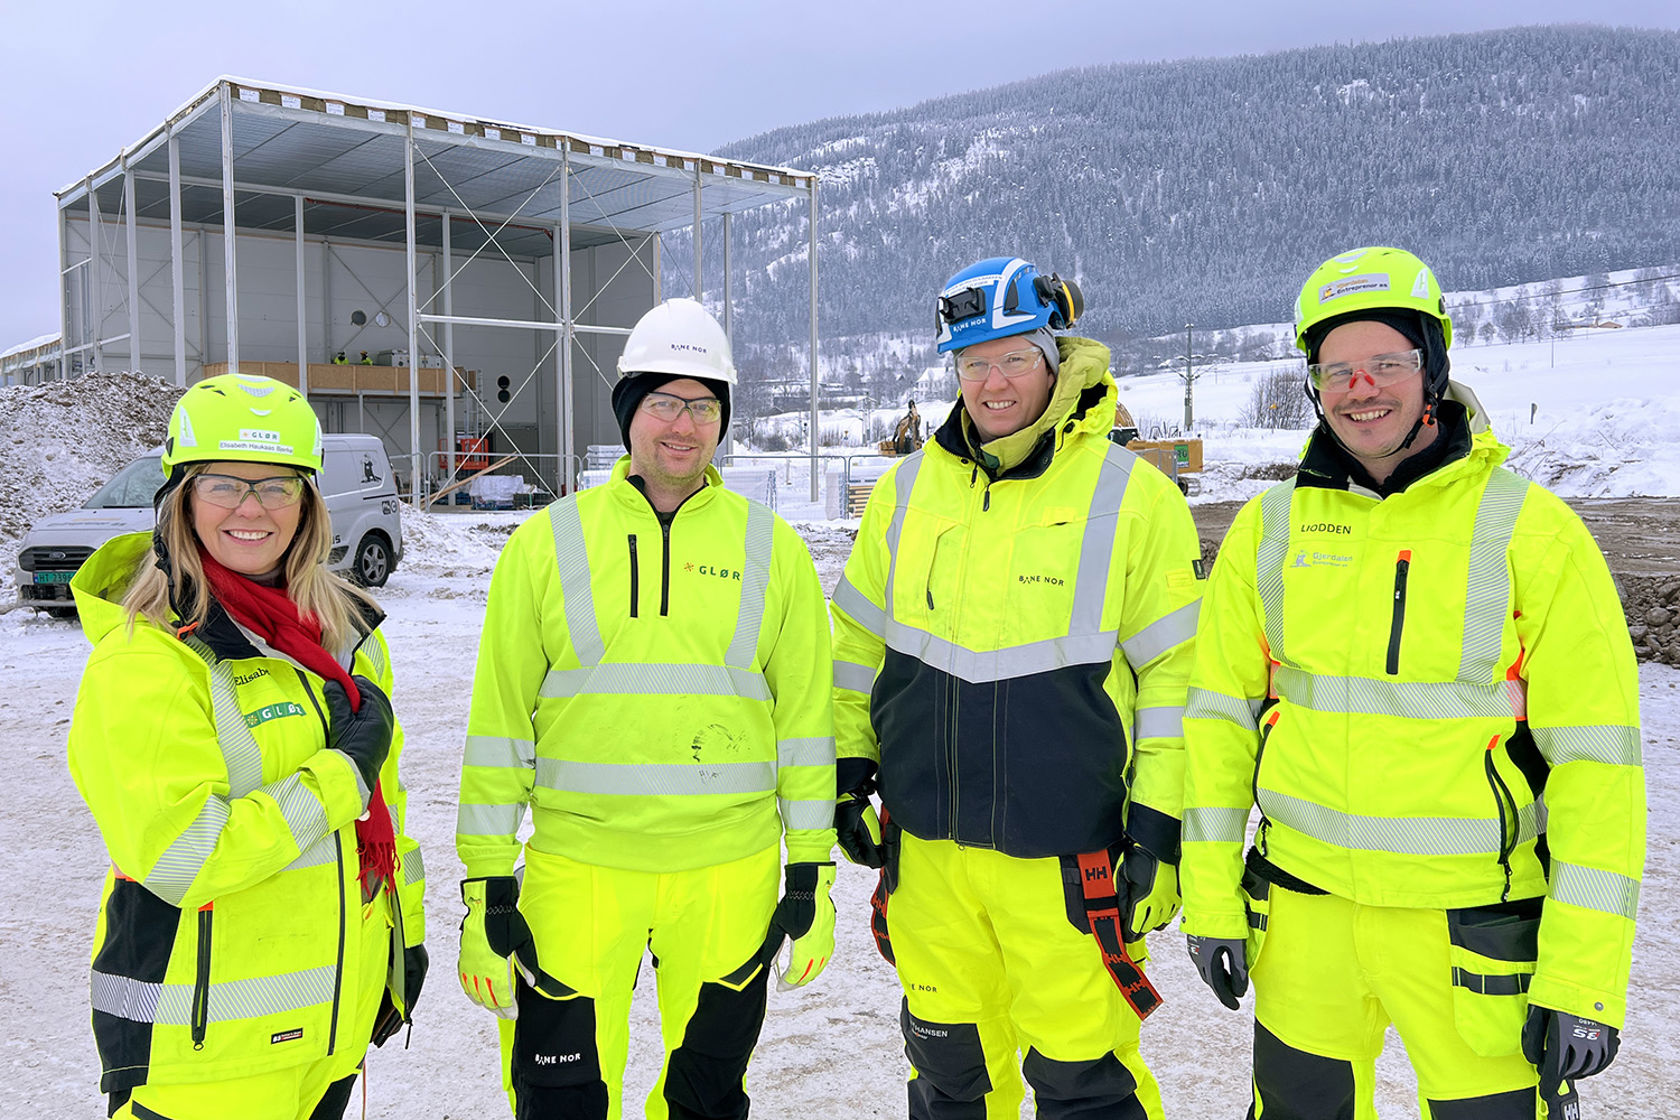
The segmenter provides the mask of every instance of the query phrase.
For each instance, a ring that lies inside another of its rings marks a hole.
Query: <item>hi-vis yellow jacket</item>
[[[1239,939],[1248,932],[1239,882],[1250,806],[1261,809],[1256,855],[1313,887],[1368,905],[1453,909],[1545,896],[1531,1002],[1621,1026],[1644,850],[1645,807],[1635,661],[1619,601],[1602,555],[1580,519],[1555,496],[1500,466],[1508,453],[1481,421],[1473,397],[1452,388],[1472,409],[1468,451],[1386,498],[1350,485],[1315,433],[1299,474],[1245,505],[1225,539],[1205,599],[1185,731],[1189,758],[1184,819],[1183,928],[1190,934]]]
[[[382,890],[372,904],[392,907],[389,971],[364,976],[356,930],[387,930],[384,922],[365,926],[354,823],[369,796],[351,759],[325,747],[327,719],[320,677],[249,638],[220,608],[185,638],[140,619],[130,633],[119,601],[139,563],[150,560],[151,534],[132,534],[109,541],[80,569],[72,586],[85,633],[95,646],[82,679],[69,737],[70,773],[97,822],[111,860],[95,935],[91,987],[94,1028],[106,1093],[143,1084],[206,1082],[273,1071],[368,1047],[368,1036],[350,1037],[348,1022],[363,994],[389,985],[396,1006],[406,1008],[402,947],[422,943],[424,871],[417,843],[404,834],[407,801],[397,773],[403,737],[399,726],[381,778],[398,837],[398,891]],[[392,680],[386,643],[377,630],[339,659],[389,692]]]
[[[513,532],[492,576],[478,660],[462,772],[456,843],[469,878],[512,874],[521,848],[516,836],[527,804],[534,805],[532,847],[600,867],[672,872],[723,863],[763,850],[784,834],[790,862],[831,859],[836,791],[830,696],[832,674],[822,591],[804,541],[767,507],[726,490],[716,470],[665,526],[632,481],[626,456],[608,484],[559,500]]]
[[[960,401],[932,443],[896,464],[875,487],[834,600],[836,741],[841,755],[879,762],[882,802],[901,826],[921,839],[947,839],[1024,858],[1066,855],[1114,846],[1126,832],[1161,858],[1177,862],[1182,775],[1182,720],[1200,592],[1198,537],[1182,495],[1158,470],[1107,439],[1118,400],[1105,346],[1065,337],[1053,409],[1063,410],[1034,453],[995,480],[976,465],[960,431]]]

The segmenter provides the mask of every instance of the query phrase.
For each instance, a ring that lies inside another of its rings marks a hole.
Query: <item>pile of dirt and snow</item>
[[[0,507],[0,543],[15,543],[40,517],[77,508],[127,462],[163,441],[171,411],[182,390],[160,378],[121,372],[87,375],[41,385],[0,387],[0,470],[0,491],[8,499]]]
[[[1680,667],[1680,576],[1623,576],[1617,578],[1631,637],[1640,660],[1661,662]]]

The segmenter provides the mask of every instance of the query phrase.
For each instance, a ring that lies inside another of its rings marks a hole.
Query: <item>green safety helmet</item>
[[[190,387],[177,403],[170,418],[161,464],[165,475],[173,477],[178,467],[191,462],[234,461],[292,466],[316,474],[322,465],[322,440],[320,426],[314,411],[300,391],[273,378],[229,373],[208,378]]]
[[[1305,353],[1323,332],[1314,329],[1333,320],[1356,319],[1360,311],[1412,311],[1422,317],[1424,329],[1432,321],[1439,326],[1444,350],[1452,344],[1452,326],[1438,282],[1429,266],[1411,252],[1391,247],[1366,247],[1339,254],[1319,266],[1304,283],[1295,307],[1296,346]]]

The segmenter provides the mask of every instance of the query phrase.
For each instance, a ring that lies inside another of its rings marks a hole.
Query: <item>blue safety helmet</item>
[[[976,262],[951,277],[937,299],[937,351],[942,354],[994,339],[1027,333],[1042,328],[1061,330],[1070,328],[1083,311],[1083,296],[1077,284],[1053,274],[1045,276],[1032,264],[1019,258],[995,257]]]

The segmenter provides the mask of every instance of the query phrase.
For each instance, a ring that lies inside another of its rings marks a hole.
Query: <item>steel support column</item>
[[[224,82],[220,91],[223,216],[225,301],[228,372],[239,373],[239,357],[235,197],[233,176],[232,104],[231,87]]]
[[[419,445],[418,342],[418,321],[419,307],[416,289],[416,229],[413,124],[409,123],[405,137],[405,248],[411,453],[410,501],[418,507],[420,501],[422,460]]]
[[[820,435],[818,401],[818,211],[817,176],[813,171],[809,183],[809,234],[808,247],[809,277],[810,415],[810,445],[811,461],[810,500],[814,502],[820,499],[820,487],[818,447]]]
[[[69,305],[68,292],[67,210],[59,204],[55,210],[57,229],[59,268],[60,337],[59,380],[69,377],[69,352],[71,344],[68,326]]]
[[[186,387],[186,377],[184,267],[179,146],[174,130],[171,125],[167,142],[169,177],[172,324],[172,348],[175,384],[179,387]]]
[[[304,202],[300,195],[294,199],[295,253],[297,332],[298,388],[306,400],[308,396],[308,342],[306,300],[306,261],[304,225]]]
[[[128,167],[125,158],[123,170],[123,202],[125,213],[125,245],[127,268],[127,293],[130,372],[141,372],[140,336],[139,269],[137,238],[137,222],[135,180],[132,169]]]
[[[693,286],[693,296],[697,301],[701,299],[703,291],[702,276],[703,255],[702,250],[702,220],[703,216],[702,201],[702,181],[700,167],[700,161],[696,158],[695,165],[693,236],[694,269]]]
[[[444,323],[443,328],[442,343],[445,372],[446,448],[447,484],[454,481],[457,468],[456,417],[456,394],[453,323]],[[452,215],[446,210],[442,218],[442,310],[445,315],[453,315]]]
[[[556,445],[561,454],[557,479],[562,494],[575,491],[576,480],[570,472],[575,452],[575,425],[573,419],[573,352],[574,338],[572,300],[570,220],[570,145],[563,149],[560,189],[560,218],[556,248],[557,274],[555,287],[560,325],[558,341],[559,359],[558,363],[561,439]]]
[[[722,251],[723,273],[722,284],[723,306],[723,328],[726,336],[733,348],[732,317],[731,259],[731,214],[726,212],[722,217]]]
[[[87,191],[89,223],[89,297],[86,301],[86,316],[90,325],[91,371],[104,372],[102,339],[103,331],[103,285],[102,220],[96,195],[89,177]]]

